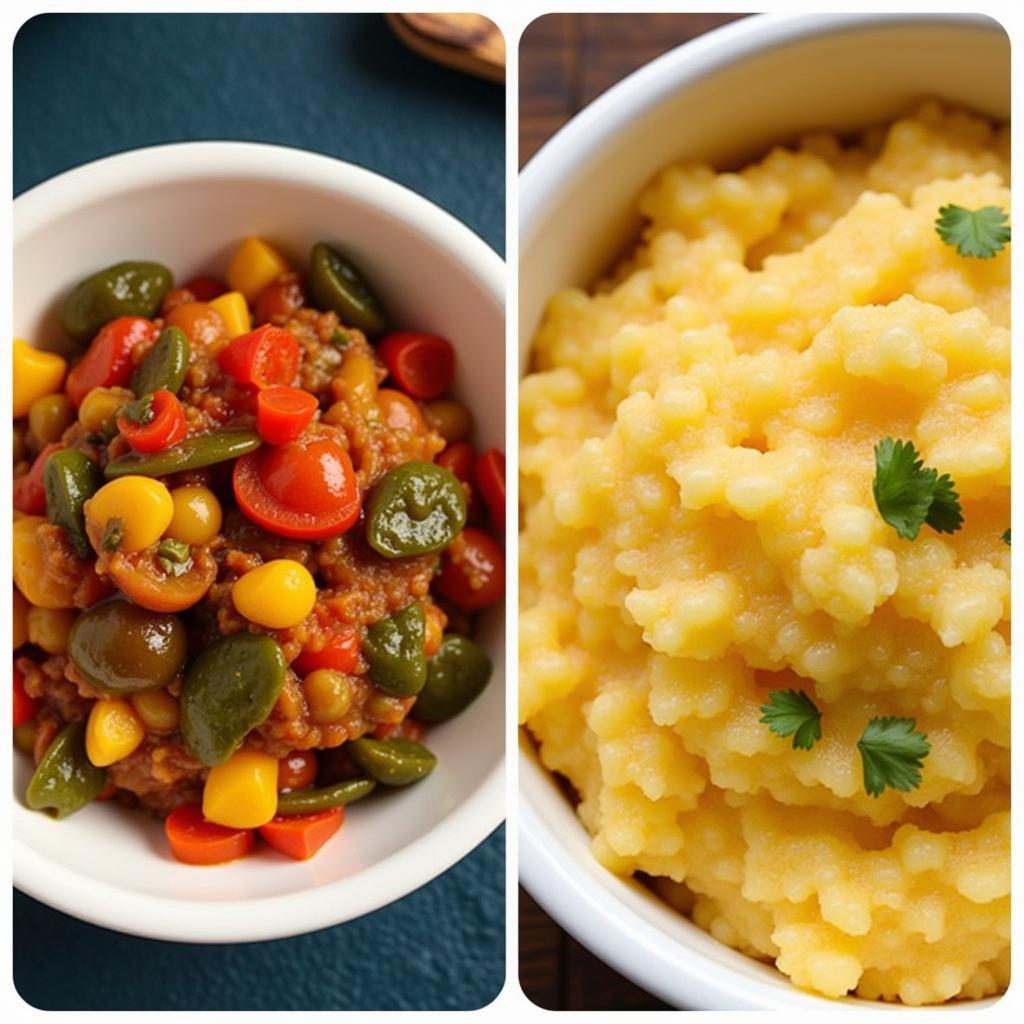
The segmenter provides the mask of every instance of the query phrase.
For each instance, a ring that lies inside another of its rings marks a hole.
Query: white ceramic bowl
[[[473,406],[479,443],[504,446],[504,264],[494,251],[458,221],[418,195],[369,171],[320,155],[272,146],[200,142],[150,148],[107,158],[60,175],[16,199],[13,321],[16,333],[44,347],[60,347],[57,308],[70,287],[89,272],[125,258],[153,258],[170,266],[179,281],[199,273],[223,273],[237,240],[251,233],[269,237],[299,266],[305,266],[312,243],[321,239],[337,242],[375,283],[396,323],[446,335],[458,349],[457,391]],[[21,800],[30,770],[24,757],[15,758],[14,881],[19,888],[56,908],[99,925],[160,939],[199,942],[249,941],[297,934],[346,921],[398,899],[453,865],[499,825],[504,811],[504,616],[500,607],[484,619],[481,637],[496,666],[487,691],[461,716],[430,732],[439,767],[424,783],[352,806],[341,834],[308,862],[295,862],[266,849],[247,859],[212,868],[188,867],[170,858],[159,822],[109,804],[94,804],[63,822],[26,810]]]
[[[561,129],[528,164],[521,176],[519,282],[520,372],[525,370],[530,340],[548,298],[558,287],[589,284],[632,241],[639,222],[631,211],[636,194],[655,172],[675,159],[694,159],[733,166],[811,129],[849,130],[904,114],[915,100],[934,96],[1002,120],[1009,116],[1009,41],[1000,27],[986,18],[932,15],[758,15],[713,31],[653,61],[602,95]],[[546,910],[580,941],[617,970],[673,1005],[701,1009],[811,1009],[876,1006],[849,998],[836,1004],[798,990],[775,970],[723,946],[635,882],[617,878],[599,866],[589,854],[589,839],[567,801],[524,741],[520,758],[520,872],[523,883]]]

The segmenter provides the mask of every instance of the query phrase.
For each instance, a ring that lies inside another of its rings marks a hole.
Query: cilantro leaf
[[[912,442],[885,438],[874,447],[876,470],[873,487],[876,505],[883,519],[897,530],[900,536],[910,540],[916,539],[922,524],[926,522],[939,532],[950,533],[957,531],[964,521],[955,486],[948,474],[939,477],[937,470],[924,465]]]
[[[865,791],[876,798],[888,787],[905,792],[917,788],[921,783],[922,762],[931,749],[925,734],[915,730],[915,719],[894,717],[877,717],[870,720],[857,744],[862,759]]]
[[[792,745],[794,749],[810,750],[816,741],[821,739],[821,712],[810,698],[802,691],[792,689],[771,691],[768,698],[770,702],[760,708],[764,716],[758,721],[767,725],[772,732],[781,737],[793,736]]]
[[[972,211],[951,203],[940,208],[938,217],[935,222],[936,231],[943,242],[955,246],[958,254],[963,257],[990,258],[1003,249],[1012,237],[1006,212],[995,206],[988,206]]]
[[[1011,529],[1007,528],[1002,535],[1002,539],[1009,547],[1011,544]]]

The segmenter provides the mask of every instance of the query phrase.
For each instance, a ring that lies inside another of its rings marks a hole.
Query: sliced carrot
[[[311,858],[341,826],[344,820],[344,806],[310,814],[288,816],[277,816],[259,829],[261,835],[273,848],[295,859],[302,860]]]
[[[253,850],[255,843],[254,830],[230,828],[209,822],[203,816],[200,804],[187,804],[175,808],[165,820],[165,832],[172,852],[176,859],[185,863],[196,865],[209,865],[222,863],[243,857]]]

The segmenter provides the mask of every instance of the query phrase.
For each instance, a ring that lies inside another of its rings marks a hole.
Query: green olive
[[[26,803],[32,810],[47,810],[58,818],[66,817],[90,803],[102,790],[106,782],[106,772],[89,762],[85,747],[85,723],[80,721],[69,725],[56,736],[35,770],[26,792]]]
[[[369,627],[362,645],[362,652],[369,665],[369,674],[376,685],[391,694],[399,696],[412,696],[421,690],[426,680],[427,665],[424,651],[425,629],[425,617],[422,604],[417,600],[386,619],[380,620]]]
[[[245,633],[236,633],[223,638],[201,652],[188,670],[181,693],[181,731],[187,748],[204,765],[213,766],[224,763],[237,748],[247,733],[264,722],[272,710],[284,683],[286,668],[285,657],[278,643],[268,636]]]
[[[327,243],[319,242],[312,249],[309,274],[309,286],[314,305],[320,310],[336,312],[344,325],[357,328],[370,337],[375,337],[386,331],[387,323],[380,302],[362,275],[348,259]]]
[[[348,743],[348,748],[355,762],[369,777],[386,786],[404,786],[423,779],[432,772],[437,762],[436,757],[424,746],[416,741],[399,738],[380,740],[364,737]]]
[[[187,337],[181,329],[175,326],[168,326],[163,329],[156,341],[146,354],[132,378],[132,390],[139,399],[162,388],[176,395],[185,380],[190,358],[190,345]]]
[[[376,783],[370,779],[357,778],[341,781],[328,786],[318,788],[292,791],[279,794],[277,809],[277,813],[284,816],[318,812],[333,809],[355,801],[368,795],[376,787]]]
[[[179,674],[186,657],[186,628],[176,616],[147,610],[122,599],[114,598],[87,609],[76,620],[69,637],[69,655],[79,673],[96,688],[110,694],[127,694],[163,688]]]
[[[439,551],[446,547],[462,529],[466,521],[465,492],[456,477],[448,469],[433,463],[413,461],[398,466],[386,473],[374,487],[366,506],[366,537],[371,547],[385,558],[409,557]]]
[[[63,527],[68,541],[77,556],[82,559],[92,558],[92,550],[85,530],[84,505],[103,484],[103,475],[98,465],[77,449],[62,449],[51,454],[44,465],[43,476],[47,515],[52,523]]]
[[[445,721],[460,713],[484,690],[491,676],[492,664],[486,653],[470,639],[456,634],[451,634],[445,637],[440,647],[428,664],[426,683],[418,695],[414,709],[415,717],[426,722]]]
[[[173,275],[169,269],[158,263],[147,261],[128,261],[113,265],[91,275],[79,283],[66,298],[61,313],[62,327],[69,338],[80,344],[90,341],[105,324],[121,316],[131,315],[153,318],[159,310],[163,297],[173,284]]]

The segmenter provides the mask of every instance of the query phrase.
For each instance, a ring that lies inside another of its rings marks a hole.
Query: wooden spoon
[[[405,44],[422,56],[449,67],[494,81],[503,82],[505,75],[505,43],[500,29],[489,19],[480,14],[464,13],[447,14],[437,13],[410,13],[406,14],[387,14],[386,18],[392,29]]]

